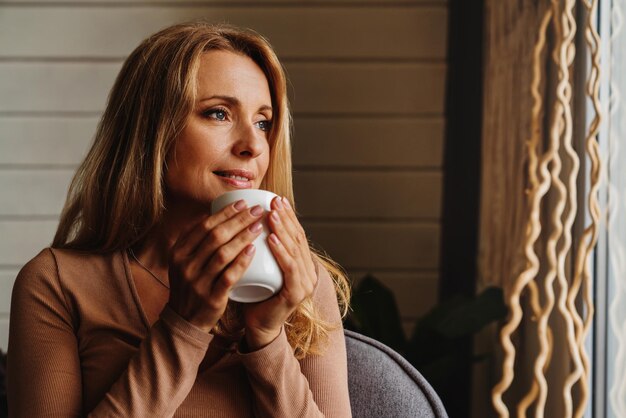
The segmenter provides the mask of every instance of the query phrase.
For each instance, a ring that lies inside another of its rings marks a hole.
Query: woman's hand
[[[276,197],[271,203],[272,210],[268,218],[268,225],[273,232],[268,238],[268,244],[277,261],[283,273],[284,283],[279,293],[265,301],[253,304],[244,305],[244,314],[246,329],[246,341],[249,350],[256,350],[268,344],[277,337],[284,323],[301,302],[312,294],[317,282],[317,274],[305,233],[287,199]]]
[[[216,325],[226,309],[230,289],[242,276],[251,262],[254,252],[253,242],[263,228],[259,221],[264,211],[259,205],[247,210],[245,202],[239,201],[210,216],[181,234],[170,252],[169,261],[170,294],[168,304],[177,313],[191,323],[208,332]]]

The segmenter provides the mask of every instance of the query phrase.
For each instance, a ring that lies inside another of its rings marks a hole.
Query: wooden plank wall
[[[21,266],[51,242],[70,178],[88,148],[112,82],[124,58],[146,36],[171,23],[200,18],[251,27],[268,37],[285,63],[292,86],[290,94],[295,116],[294,158],[296,199],[305,228],[316,242],[341,263],[355,281],[369,272],[385,281],[396,292],[406,328],[435,302],[438,274],[444,97],[446,62],[447,5],[445,0],[332,0],[212,1],[118,0],[114,2],[87,0],[0,1],[0,347],[6,351],[11,287]]]

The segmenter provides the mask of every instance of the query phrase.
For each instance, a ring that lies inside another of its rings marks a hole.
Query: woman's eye
[[[205,117],[210,117],[217,120],[222,121],[224,121],[228,114],[226,110],[221,108],[216,108],[218,109],[211,109],[203,113]]]
[[[263,120],[265,121],[260,121],[256,123],[258,124],[260,129],[264,131],[268,131],[271,129],[272,125],[272,121],[270,120]]]

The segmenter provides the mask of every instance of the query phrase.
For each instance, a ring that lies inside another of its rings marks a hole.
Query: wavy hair
[[[168,27],[145,39],[126,59],[109,95],[106,108],[97,128],[92,146],[72,179],[52,247],[103,253],[124,250],[142,241],[160,221],[165,210],[164,187],[165,159],[185,124],[196,98],[196,80],[201,54],[211,50],[223,50],[243,54],[251,58],[263,71],[268,81],[274,112],[273,122],[270,132],[270,164],[260,187],[288,198],[295,210],[292,173],[291,148],[292,121],[287,94],[287,78],[284,70],[269,42],[257,32],[227,24],[210,24],[203,22],[191,22]],[[323,321],[310,298],[300,305],[286,323],[287,336],[297,358],[319,353],[332,328],[339,325]],[[342,316],[348,312],[350,290],[345,271],[327,255],[309,244],[314,257],[328,270],[333,280]],[[232,301],[213,332],[235,339],[242,331],[241,308]]]

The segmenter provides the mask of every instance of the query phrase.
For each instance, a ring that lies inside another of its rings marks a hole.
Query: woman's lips
[[[231,178],[222,176],[215,174],[218,177],[230,185],[235,187],[244,189],[248,188],[252,188],[252,182],[250,181],[244,181]]]

